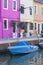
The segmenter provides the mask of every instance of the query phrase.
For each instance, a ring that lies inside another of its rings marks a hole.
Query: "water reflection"
[[[34,54],[28,54],[19,56],[15,56],[11,57],[9,61],[8,60],[8,65],[28,65],[31,61],[32,63],[34,59],[35,62],[34,57],[37,57],[37,53],[32,53]]]
[[[11,57],[9,61],[8,60],[8,65],[27,65],[32,64],[30,65],[35,64],[36,61],[37,63],[37,58],[38,52],[35,52],[35,53],[23,55],[19,56],[15,56]]]
[[[15,56],[3,55],[0,56],[0,65],[39,65],[43,65],[43,50],[39,51],[34,53],[22,55]],[[2,64],[1,63],[2,61]]]

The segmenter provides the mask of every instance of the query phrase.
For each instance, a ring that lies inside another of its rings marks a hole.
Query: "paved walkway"
[[[26,41],[30,41],[37,40],[41,41],[39,40],[43,40],[43,38],[39,37],[29,37],[27,38],[12,38],[4,39],[0,39],[0,44],[3,44],[15,42]]]

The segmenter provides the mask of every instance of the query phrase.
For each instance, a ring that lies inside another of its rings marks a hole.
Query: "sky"
[[[43,0],[38,0],[39,2],[43,2]]]

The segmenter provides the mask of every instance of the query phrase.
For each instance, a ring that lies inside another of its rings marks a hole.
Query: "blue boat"
[[[43,42],[40,42],[39,45],[40,48],[43,48]]]
[[[8,49],[9,52],[14,55],[16,54],[29,53],[33,52],[38,50],[38,47],[33,45],[29,45],[25,42],[20,42],[18,43],[14,46],[9,46]]]

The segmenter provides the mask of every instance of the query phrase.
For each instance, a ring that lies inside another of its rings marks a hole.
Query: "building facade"
[[[38,0],[27,0],[29,1],[25,0],[20,0],[21,12],[20,17],[20,21],[22,25],[21,27],[21,31],[23,28],[24,31],[22,32],[26,31],[28,38],[31,34],[32,36],[36,36],[40,34],[41,34],[41,32],[43,29],[43,2],[39,2]],[[24,24],[24,28],[23,26]]]
[[[19,27],[20,19],[20,10],[19,12],[20,6],[20,1],[18,0],[0,0],[0,38],[12,38],[17,36],[17,35],[20,31],[20,25]],[[17,33],[17,34],[16,35],[16,33]]]
[[[26,33],[26,36],[29,37],[32,33],[33,37],[36,33],[36,35],[41,33],[41,32],[43,29],[43,3],[38,1],[39,0],[0,0],[0,38],[15,38],[19,36],[20,36],[20,33],[22,38],[23,35],[21,34],[22,32],[24,35],[25,37],[25,34],[24,33]],[[21,29],[20,30],[20,28],[21,28]]]
[[[22,31],[27,33],[26,37],[27,35],[28,37],[33,30],[33,26],[34,14],[34,0],[20,0],[21,12],[20,17],[20,21],[22,25],[21,27],[21,31],[23,29],[25,31]],[[24,28],[23,26],[24,24]]]
[[[38,34],[41,34],[41,31],[43,31],[43,2],[41,2],[37,0],[38,1],[34,1],[34,25],[35,23],[34,27]]]

